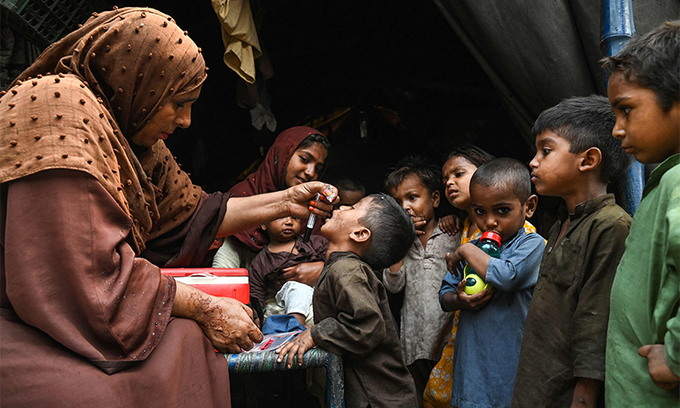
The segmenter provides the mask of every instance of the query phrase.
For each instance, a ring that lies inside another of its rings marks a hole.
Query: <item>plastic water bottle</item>
[[[492,231],[488,231],[483,233],[482,237],[477,244],[478,247],[487,254],[495,258],[500,258],[500,252],[501,239],[500,235]],[[473,295],[478,293],[488,287],[491,288],[472,268],[469,264],[464,267],[463,276],[466,280],[465,291],[468,295]]]

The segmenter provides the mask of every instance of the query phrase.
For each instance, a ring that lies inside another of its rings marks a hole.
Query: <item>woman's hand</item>
[[[240,353],[242,349],[248,350],[253,347],[253,342],[260,342],[263,338],[262,334],[253,321],[253,314],[251,309],[235,299],[211,296],[197,289],[177,281],[177,289],[171,315],[195,320],[215,348],[222,353]]]
[[[277,362],[282,362],[287,353],[288,355],[287,367],[291,368],[296,355],[300,366],[303,364],[303,358],[306,351],[312,348],[316,345],[312,337],[309,329],[298,335],[291,341],[278,348],[275,353],[279,354]]]
[[[315,286],[323,268],[325,262],[320,261],[316,262],[312,262],[302,263],[291,267],[285,268],[281,271],[284,272],[277,278],[281,282],[290,281],[290,280],[299,282],[311,286]]]
[[[456,234],[462,227],[461,222],[459,218],[453,215],[448,215],[441,218],[439,224],[440,229],[444,232],[450,235]]]
[[[310,212],[318,217],[325,218],[329,216],[333,209],[332,203],[339,199],[337,188],[325,183],[316,181],[305,183],[285,189],[286,195],[285,203],[288,207],[288,214],[301,218],[305,218],[309,216]],[[332,192],[332,201],[329,202],[324,192],[329,190]],[[315,199],[317,193],[321,195],[319,200]]]
[[[231,197],[227,203],[227,210],[221,223],[217,234],[218,238],[235,234],[239,232],[270,221],[290,215],[301,218],[307,218],[311,212],[317,216],[325,218],[332,212],[332,202],[337,200],[338,192],[336,188],[321,182],[308,182],[280,191],[255,195],[247,197]],[[323,193],[330,190],[333,199],[330,203]],[[317,193],[322,197],[318,200],[314,200]]]

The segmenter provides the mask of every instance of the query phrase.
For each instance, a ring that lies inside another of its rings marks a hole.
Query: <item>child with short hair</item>
[[[281,286],[280,276],[284,269],[303,263],[325,261],[328,242],[323,236],[311,235],[309,241],[305,242],[300,234],[301,222],[299,218],[288,216],[270,222],[261,226],[269,238],[269,242],[254,258],[249,268],[249,280],[251,296],[257,299],[264,308],[264,317],[280,314],[292,314],[302,325],[311,324],[313,318],[312,307],[312,301],[313,287],[296,281],[287,281]]]
[[[612,135],[620,140],[625,151],[642,163],[661,163],[651,173],[643,193],[643,197],[635,214],[612,288],[606,354],[605,401],[609,407],[676,406],[680,404],[678,389],[680,370],[680,317],[678,313],[680,300],[680,31],[680,20],[666,23],[643,36],[632,39],[620,53],[605,60],[604,67],[609,76],[608,95],[617,120]]]
[[[338,190],[338,196],[339,200],[334,204],[334,208],[336,209],[343,205],[353,205],[366,195],[366,190],[364,185],[359,181],[354,179],[344,178],[332,183]]]
[[[515,159],[502,158],[490,161],[480,166],[470,180],[471,216],[481,231],[495,231],[501,238],[500,259],[491,257],[471,242],[461,245],[452,256],[447,253],[449,272],[441,283],[440,302],[445,311],[461,310],[454,354],[454,371],[451,405],[460,408],[493,408],[510,406],[526,314],[538,274],[538,270],[545,243],[540,235],[526,232],[524,226],[525,220],[533,215],[537,202],[537,197],[531,194],[531,184],[528,169]],[[466,261],[482,279],[493,287],[493,298],[484,306],[471,299],[464,291],[466,281],[457,269],[462,261]]]
[[[440,203],[442,179],[440,170],[419,157],[407,157],[398,164],[396,170],[389,174],[385,183],[385,189],[410,215],[416,228],[417,236],[404,258],[399,262],[382,271],[383,283],[386,289],[394,294],[404,291],[404,298],[401,310],[400,340],[406,366],[414,379],[420,404],[431,371],[440,358],[442,350],[450,335],[450,321],[454,315],[442,310],[438,301],[438,289],[446,273],[446,253],[454,250],[458,247],[459,235],[452,236],[443,232],[439,225],[439,219],[435,212]]]
[[[347,407],[416,407],[417,403],[413,381],[404,364],[399,341],[388,304],[386,291],[372,269],[382,269],[397,262],[403,257],[415,238],[415,230],[409,215],[388,195],[380,193],[367,196],[353,206],[344,206],[334,212],[322,227],[321,232],[329,241],[328,257],[314,292],[313,300],[315,325],[278,349],[280,363],[288,353],[287,364],[291,368],[296,355],[298,363],[302,365],[304,352],[317,345],[343,357],[345,384],[345,398]]]
[[[538,194],[563,198],[557,221],[550,230],[531,304],[528,312],[514,392],[513,407],[519,408],[562,407],[567,408],[579,403],[591,407],[601,406],[602,391],[605,374],[605,349],[610,290],[630,226],[631,218],[615,201],[613,194],[607,194],[607,186],[629,166],[631,160],[611,134],[616,119],[606,98],[594,95],[567,99],[540,114],[532,129],[535,136],[536,154],[530,163],[532,179]]]

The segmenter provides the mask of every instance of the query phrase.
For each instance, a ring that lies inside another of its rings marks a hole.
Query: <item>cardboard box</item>
[[[190,285],[210,295],[233,298],[245,304],[250,302],[249,292],[248,271],[242,268],[161,268],[161,274],[174,277],[176,281]]]

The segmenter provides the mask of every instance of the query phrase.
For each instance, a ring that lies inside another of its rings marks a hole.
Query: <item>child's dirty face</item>
[[[470,205],[469,183],[472,176],[477,169],[477,167],[462,156],[454,156],[445,163],[442,168],[443,178],[446,188],[446,198],[453,206],[459,209],[467,210]]]
[[[283,218],[277,219],[267,224],[265,228],[271,240],[282,242],[287,242],[293,240],[300,233],[301,227],[301,223],[300,218],[288,216]]]
[[[440,196],[438,191],[430,192],[417,175],[411,174],[406,177],[396,188],[389,192],[392,197],[412,216],[422,217],[427,223],[435,219],[435,210],[439,205]]]
[[[522,203],[515,195],[510,188],[503,186],[486,187],[479,185],[475,185],[471,189],[472,210],[470,215],[478,227],[482,232],[493,231],[501,235],[501,242],[504,242],[516,234],[519,229],[523,227],[526,217],[533,215],[533,209],[529,208],[529,199],[526,203]]]
[[[295,150],[289,161],[286,172],[285,181],[287,187],[291,187],[303,183],[317,180],[322,172],[327,154],[325,147],[319,143],[313,143],[314,144]]]
[[[632,81],[628,81],[623,74],[617,72],[610,77],[608,88],[608,96],[617,119],[612,135],[622,141],[622,146],[628,154],[633,154],[640,163],[660,163],[668,157],[680,152],[680,103],[675,102],[668,112],[664,112],[657,100],[655,92]]]
[[[547,130],[536,136],[536,154],[529,164],[531,168],[531,181],[535,186],[538,193],[543,195],[563,197],[570,193],[568,190],[575,175],[578,171],[579,165],[579,155],[570,152],[571,146],[569,142],[552,131]]]
[[[359,221],[365,216],[373,201],[373,197],[365,197],[352,206],[343,206],[333,211],[331,218],[327,219],[321,228],[322,235],[332,242],[338,237],[345,238],[349,237],[349,234],[362,226]]]

